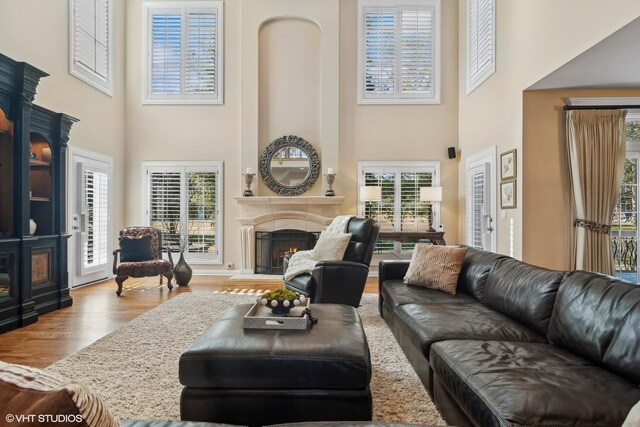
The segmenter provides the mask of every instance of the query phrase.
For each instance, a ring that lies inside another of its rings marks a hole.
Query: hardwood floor
[[[240,292],[254,289],[267,290],[283,286],[281,281],[251,281],[231,280],[225,276],[194,276],[188,287],[175,287],[169,292],[165,284],[160,286],[157,278],[129,279],[124,285],[124,291],[121,297],[117,297],[115,293],[117,286],[114,279],[72,290],[73,306],[44,315],[34,324],[5,333],[0,336],[0,360],[42,368],[62,359],[114,331],[133,319],[166,301],[184,292],[196,293],[201,292],[223,291]],[[376,278],[369,278],[364,292],[376,293],[378,287]]]

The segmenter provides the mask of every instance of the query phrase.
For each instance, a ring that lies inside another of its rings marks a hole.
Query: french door
[[[495,252],[496,248],[496,226],[494,222],[496,216],[495,187],[496,189],[495,167],[496,149],[493,147],[467,159],[466,176],[466,244],[479,249]]]
[[[109,267],[111,263],[111,235],[112,231],[111,208],[111,193],[112,169],[110,159],[88,152],[76,150],[72,151],[71,177],[70,182],[73,187],[70,192],[70,215],[71,233],[70,258],[73,264],[71,279],[72,286],[78,286],[109,277]]]

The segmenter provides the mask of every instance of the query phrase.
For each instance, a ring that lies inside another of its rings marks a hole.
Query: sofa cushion
[[[563,273],[534,266],[510,258],[506,258],[497,261],[487,278],[483,302],[486,304],[542,334],[546,335],[557,292],[563,277]]]
[[[352,235],[349,233],[331,233],[326,231],[321,233],[319,238],[310,254],[310,258],[317,261],[330,260],[342,260],[346,249]]]
[[[466,292],[482,302],[483,299],[487,277],[489,273],[496,261],[507,258],[505,255],[499,255],[494,253],[476,249],[471,247],[467,247],[467,251],[464,258],[460,274],[458,278],[458,292]]]
[[[414,249],[409,268],[404,278],[404,283],[409,285],[420,286],[443,291],[452,294],[456,293],[457,282],[464,256],[467,250],[467,247],[445,246],[426,244],[417,244]]]
[[[403,328],[408,335],[413,337],[414,345],[420,349],[428,359],[430,346],[436,342],[454,339],[486,339],[512,341],[546,342],[545,337],[514,321],[506,316],[479,303],[475,302],[466,304],[451,303],[433,304],[405,304],[397,308],[395,322],[397,326]]]
[[[550,344],[460,340],[441,342],[432,346],[430,362],[439,383],[459,402],[464,402],[463,409],[476,425],[491,426],[522,425],[565,425],[620,426],[630,409],[640,398],[640,390],[635,384],[580,357]]]
[[[381,292],[384,300],[389,308],[393,311],[400,305],[416,303],[417,304],[423,304],[456,303],[460,304],[469,303],[477,303],[476,299],[465,293],[451,294],[435,290],[422,287],[410,286],[405,285],[401,279],[383,281],[381,288]]]
[[[550,341],[633,380],[636,384],[640,383],[640,287],[612,277],[584,271],[576,271],[567,274],[559,291],[553,312],[548,334]]]
[[[65,379],[55,374],[38,369],[26,366],[11,364],[0,361],[0,413],[3,424],[7,415],[26,415],[55,417],[51,419],[39,419],[32,423],[27,421],[24,425],[61,425],[118,427],[119,423],[106,406],[98,395],[82,384]],[[62,416],[66,422],[60,421]],[[16,425],[22,424],[14,420]]]

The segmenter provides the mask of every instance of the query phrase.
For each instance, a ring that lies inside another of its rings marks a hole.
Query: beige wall
[[[114,94],[112,98],[69,74],[69,17],[68,0],[51,1],[33,0],[0,0],[0,52],[15,60],[27,62],[51,75],[40,81],[34,103],[49,109],[71,115],[81,120],[72,127],[69,145],[112,157],[114,162],[113,186],[115,195],[114,216],[114,235],[124,224],[122,195],[124,191],[124,133],[125,129],[124,92],[124,32],[125,0],[115,0],[114,51]]]
[[[458,126],[457,47],[458,43],[457,26],[458,7],[455,1],[442,0],[441,69],[441,105],[357,105],[357,0],[340,0],[340,174],[336,179],[336,192],[346,197],[342,210],[346,213],[356,213],[357,195],[357,161],[376,160],[435,160],[441,162],[441,183],[443,187],[443,201],[441,205],[441,215],[446,234],[447,243],[455,243],[459,241],[457,226],[458,206],[457,200],[458,174],[458,160],[448,160],[446,147],[458,145]]]
[[[223,250],[224,262],[239,263],[239,236],[238,225],[235,219],[239,211],[232,197],[241,194],[240,179],[240,109],[240,23],[241,3],[237,0],[225,0],[224,5],[224,58],[225,62],[224,79],[224,105],[143,105],[143,54],[147,51],[143,47],[142,0],[128,0],[126,14],[126,109],[127,113],[126,136],[127,153],[125,164],[127,189],[125,217],[128,224],[143,223],[141,192],[143,178],[141,174],[143,161],[158,160],[216,160],[224,162],[224,204],[223,221],[225,246]]]
[[[525,91],[523,99],[524,118],[523,123],[523,191],[526,196],[523,202],[522,259],[529,263],[557,270],[565,270],[570,268],[570,216],[572,208],[570,200],[570,188],[565,136],[565,115],[563,98],[576,97],[639,97],[640,93],[640,89],[596,90],[559,90]]]
[[[505,211],[505,219],[497,218],[498,252],[509,254],[509,219],[514,219],[514,254],[518,259],[523,257],[523,203],[530,194],[522,188],[523,177],[522,149],[523,105],[522,92],[531,85],[640,15],[640,3],[636,0],[619,0],[615,2],[604,2],[596,0],[568,0],[560,2],[552,0],[497,1],[497,72],[467,97],[465,85],[466,46],[465,11],[466,0],[459,0],[460,49],[459,54],[460,69],[459,106],[459,145],[462,156],[459,172],[458,188],[460,237],[464,236],[465,175],[464,158],[495,144],[499,153],[515,148],[519,151],[518,178],[519,208]]]
[[[442,164],[442,182],[445,189],[442,216],[449,242],[457,242],[457,160],[447,160],[447,147],[457,145],[457,79],[446,76],[457,76],[457,3],[443,0],[442,40],[443,74],[442,105],[359,106],[356,100],[357,0],[343,0],[338,3],[319,0],[302,3],[297,0],[225,0],[225,103],[220,106],[178,106],[142,105],[142,0],[127,1],[126,77],[127,140],[126,175],[127,188],[126,221],[132,223],[141,221],[141,163],[145,160],[222,160],[225,166],[224,235],[225,243],[223,264],[231,263],[240,268],[239,207],[232,198],[241,194],[243,185],[240,174],[245,167],[256,167],[259,151],[278,135],[297,132],[319,135],[320,142],[311,141],[321,157],[323,171],[330,166],[338,170],[335,188],[337,194],[346,197],[341,213],[356,213],[357,160],[440,160]],[[287,87],[300,71],[306,74],[295,91]],[[318,182],[307,194],[323,195],[322,182]],[[273,194],[261,184],[253,188],[261,195]],[[224,265],[199,267],[209,269],[224,269]],[[283,63],[292,68],[281,75]],[[331,47],[339,42],[339,54]],[[281,111],[270,111],[284,105]],[[306,18],[320,25],[308,23]]]

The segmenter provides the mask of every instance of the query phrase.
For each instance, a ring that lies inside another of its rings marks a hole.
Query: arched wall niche
[[[257,170],[260,153],[271,141],[286,134],[294,134],[307,140],[313,145],[321,158],[323,173],[330,166],[339,174],[339,84],[340,78],[339,59],[340,9],[339,0],[275,0],[268,2],[261,0],[245,0],[243,4],[242,25],[242,43],[241,164],[243,169],[249,167]],[[294,86],[273,92],[285,82],[290,85],[294,80],[286,81],[285,76],[294,72],[296,67],[307,73]],[[326,182],[321,178],[305,195],[316,196],[324,194]],[[255,195],[273,195],[269,189],[258,180],[254,180],[253,189]],[[264,58],[269,54],[277,56],[281,61],[271,58],[265,65]]]
[[[258,35],[258,149],[260,154],[274,140],[285,135],[297,135],[312,144],[322,159],[322,29],[316,21],[301,17],[284,16],[271,18],[262,22],[259,28]],[[308,192],[320,193],[322,185],[322,180],[318,180]],[[261,180],[259,186],[260,194],[273,194]]]

